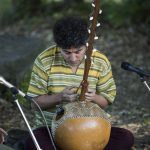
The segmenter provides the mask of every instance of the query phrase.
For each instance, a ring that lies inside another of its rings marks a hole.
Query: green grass
[[[2,15],[11,8],[11,0],[0,0],[0,15]]]

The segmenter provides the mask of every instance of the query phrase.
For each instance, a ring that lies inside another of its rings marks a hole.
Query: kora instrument
[[[96,104],[91,102],[87,102],[85,99],[85,94],[87,90],[88,86],[88,82],[87,80],[89,71],[91,64],[91,56],[93,48],[93,43],[95,38],[96,40],[95,34],[96,26],[98,26],[97,19],[98,14],[102,12],[99,9],[99,0],[94,0],[92,4],[92,5],[94,9],[93,14],[94,15],[89,18],[92,22],[92,24],[89,30],[89,35],[88,42],[86,45],[87,49],[86,52],[85,67],[84,71],[83,80],[81,83],[82,88],[81,89],[81,93],[79,99],[75,102],[70,103],[65,105],[62,107],[60,112],[55,114],[53,118],[52,123],[51,129],[54,140],[59,150],[103,150],[104,148],[107,144],[109,140],[110,135],[111,125],[108,117],[104,110],[103,110]]]
[[[103,150],[104,148],[107,144],[109,140],[110,135],[111,125],[109,119],[107,115],[97,104],[89,102],[83,101],[79,101],[77,102],[70,103],[68,104],[63,106],[64,112],[64,113],[59,119],[59,115],[56,114],[53,119],[51,128],[52,130],[52,134],[54,138],[54,140],[59,150]]]

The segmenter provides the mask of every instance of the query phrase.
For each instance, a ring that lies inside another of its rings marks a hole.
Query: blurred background
[[[126,61],[150,74],[150,0],[100,0],[100,7],[103,11],[99,18],[101,25],[97,30],[97,34],[99,38],[94,44],[99,50],[107,55],[112,64],[113,72],[117,87],[117,96],[113,105],[105,110],[112,115],[112,125],[126,128],[133,132],[135,139],[134,149],[141,150],[146,150],[150,149],[150,108],[150,93],[141,81],[139,76],[135,73],[122,70],[120,66],[123,61]],[[48,47],[54,44],[52,34],[52,29],[53,25],[58,19],[67,15],[78,15],[88,20],[92,10],[91,0],[0,0],[0,75],[24,92],[27,91],[31,71],[34,60],[38,54]],[[0,85],[0,127],[7,131],[13,128],[17,128],[26,129],[26,126],[8,88],[4,87],[4,85]],[[31,122],[33,113],[27,101],[20,97],[19,96],[18,98],[21,103],[28,118]],[[150,85],[150,78],[146,78],[147,83]]]

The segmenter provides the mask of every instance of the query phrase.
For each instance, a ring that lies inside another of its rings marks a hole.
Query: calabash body
[[[52,131],[56,145],[61,150],[103,150],[104,148],[107,144],[109,140],[111,127],[109,120],[105,112],[96,104],[89,102],[75,102],[70,104],[68,104],[64,106],[64,114],[58,119],[57,120],[57,115],[53,118],[52,125]]]

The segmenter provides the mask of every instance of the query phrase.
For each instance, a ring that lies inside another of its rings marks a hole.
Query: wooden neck
[[[87,92],[88,88],[88,76],[91,65],[91,57],[93,49],[93,45],[96,29],[97,23],[97,19],[99,12],[99,0],[95,0],[94,3],[95,7],[94,8],[93,15],[92,24],[90,29],[90,33],[89,35],[87,48],[86,52],[86,56],[85,63],[84,72],[83,79],[81,83],[81,93],[79,97],[80,102],[81,101],[84,101],[85,99],[85,93]]]

